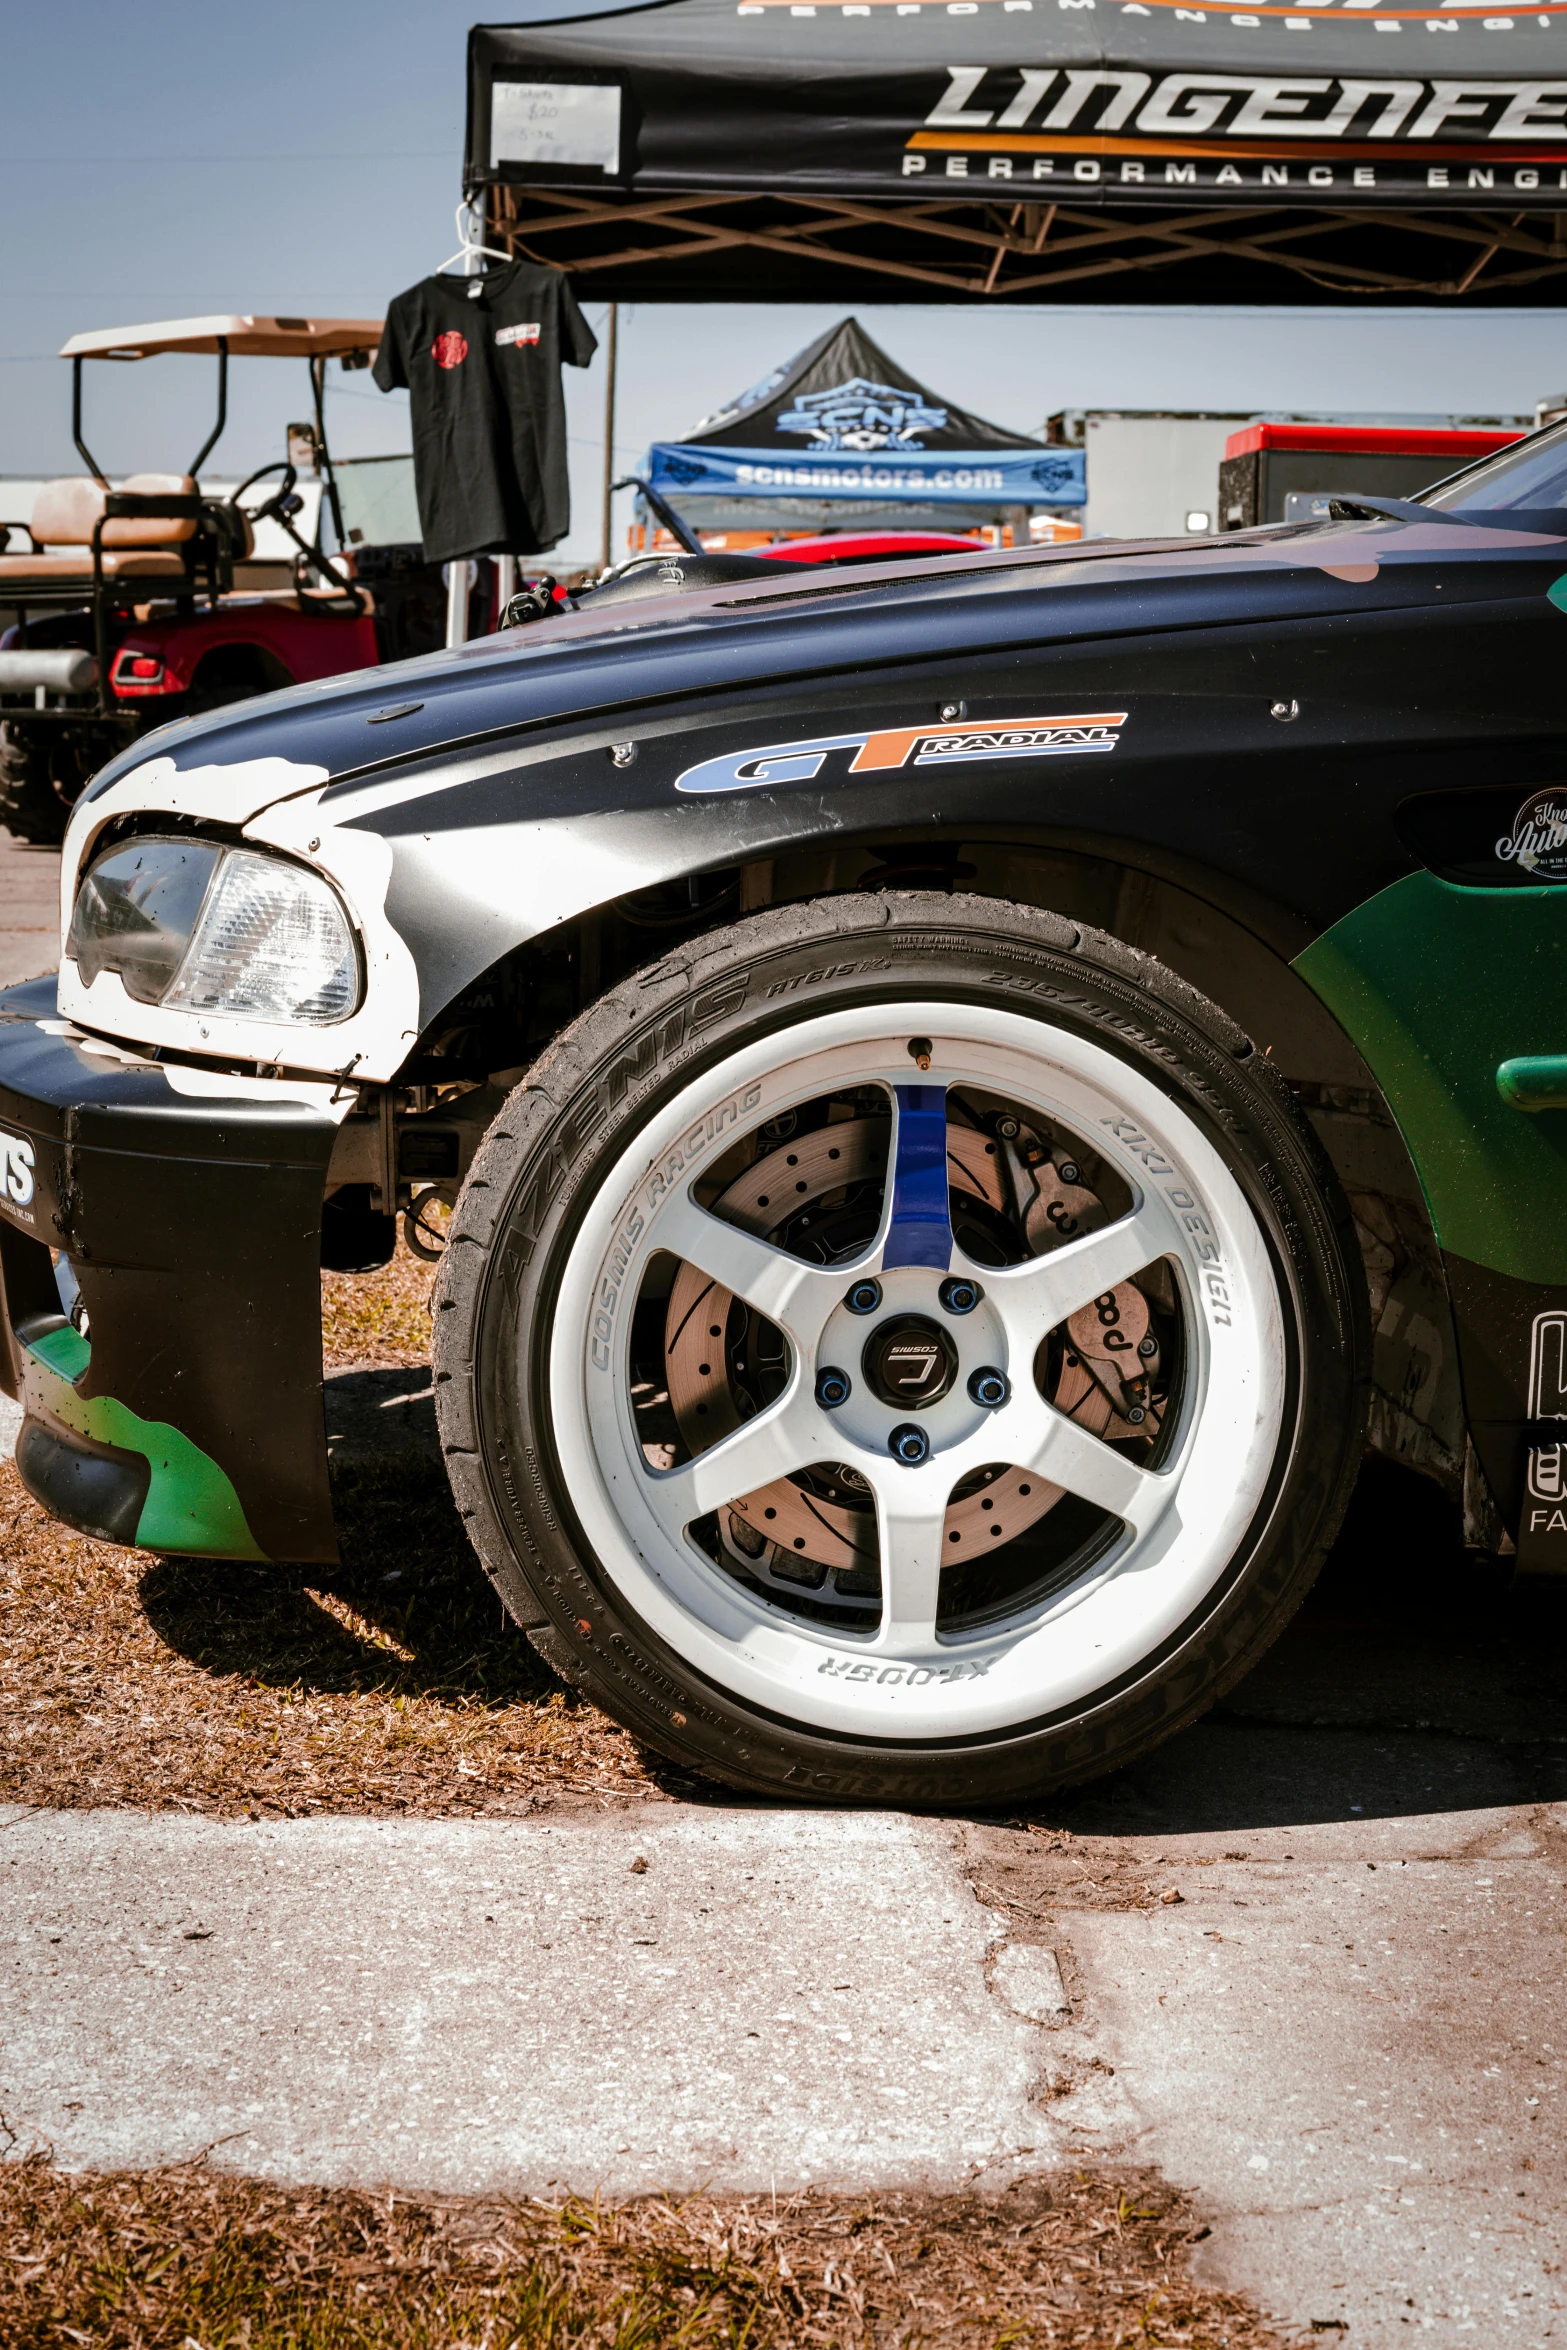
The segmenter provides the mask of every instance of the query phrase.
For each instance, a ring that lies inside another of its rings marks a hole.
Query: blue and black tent
[[[1073,511],[1087,501],[1082,451],[1055,447],[986,421],[919,383],[849,318],[702,422],[683,441],[653,444],[643,468],[652,486],[697,531],[885,526],[960,529],[1037,511]]]

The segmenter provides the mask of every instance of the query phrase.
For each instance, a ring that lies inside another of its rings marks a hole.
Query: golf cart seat
[[[69,553],[0,554],[0,584],[11,589],[23,584],[56,589],[75,580],[90,588],[93,575],[92,540],[104,511],[105,485],[87,476],[62,478],[44,486],[36,500],[30,529],[37,547],[68,548]],[[186,554],[173,551],[195,536],[199,525],[193,517],[138,516],[108,520],[102,531],[102,570],[105,578],[184,578],[188,568]],[[190,475],[142,474],[126,478],[123,490],[142,496],[193,496],[197,487]]]

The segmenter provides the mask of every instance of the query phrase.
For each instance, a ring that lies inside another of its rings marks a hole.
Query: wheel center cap
[[[869,1385],[882,1402],[899,1411],[924,1409],[940,1400],[950,1389],[958,1369],[957,1351],[947,1333],[934,1321],[916,1313],[893,1316],[872,1331],[862,1354],[862,1369]]]

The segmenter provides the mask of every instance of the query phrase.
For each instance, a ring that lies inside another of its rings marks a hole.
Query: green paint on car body
[[[1422,871],[1389,885],[1330,928],[1297,958],[1294,966],[1347,1030],[1381,1086],[1413,1159],[1440,1243],[1454,1254],[1529,1283],[1567,1287],[1567,1110],[1546,1109],[1524,1117],[1499,1092],[1497,1071],[1505,1061],[1567,1052],[1567,887],[1496,890],[1459,887]]]
[[[68,1323],[26,1340],[22,1400],[28,1413],[93,1440],[146,1457],[152,1474],[134,1538],[138,1547],[156,1551],[223,1558],[263,1559],[266,1555],[255,1542],[236,1491],[220,1465],[171,1424],[146,1420],[114,1397],[83,1397],[77,1383],[91,1362],[91,1345]]]

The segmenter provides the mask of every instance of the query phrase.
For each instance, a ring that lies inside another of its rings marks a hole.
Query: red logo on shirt
[[[432,355],[437,365],[444,370],[451,370],[461,365],[468,355],[469,346],[464,334],[455,330],[448,330],[438,335],[432,346]]]

